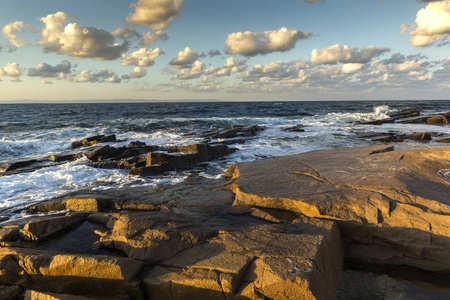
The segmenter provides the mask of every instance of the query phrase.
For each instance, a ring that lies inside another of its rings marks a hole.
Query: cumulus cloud
[[[193,51],[190,47],[186,47],[183,51],[181,51],[177,54],[175,58],[174,58],[168,63],[171,65],[180,68],[188,68],[197,60],[198,56],[198,52],[193,52]]]
[[[135,12],[127,16],[126,20],[132,24],[146,26],[150,26],[154,31],[166,29],[172,21],[174,17],[179,16],[183,0],[140,0],[135,4],[130,5],[135,9]]]
[[[390,48],[382,47],[368,46],[370,47],[362,47],[359,51],[358,47],[350,47],[346,45],[342,46],[342,45],[337,44],[321,50],[317,49],[312,50],[311,55],[311,62],[318,64],[335,64],[340,62],[345,63],[365,63],[370,62],[373,58],[391,50]]]
[[[296,42],[301,39],[305,39],[310,37],[311,33],[297,31],[293,29],[282,28],[279,30],[267,31],[259,33],[247,31],[245,32],[238,32],[229,34],[227,39],[225,42],[227,46],[225,52],[229,54],[240,54],[244,56],[254,56],[260,54],[266,54],[277,51],[282,52],[290,50],[295,47]]]
[[[64,28],[64,23],[67,21],[68,17],[64,12],[58,12],[39,19],[45,26],[42,31],[43,40],[38,42],[37,45],[42,45],[46,51],[56,52],[62,54],[66,54],[72,57],[79,58],[93,58],[99,60],[113,60],[121,57],[122,54],[128,50],[128,42],[120,44],[116,42],[114,36],[110,33],[104,30],[97,28],[80,26],[76,23],[67,24]]]
[[[222,68],[214,67],[213,66],[209,67],[205,70],[205,75],[213,75],[216,77],[225,76],[229,76],[233,73],[235,73],[242,72],[247,70],[246,60],[237,60],[233,57],[229,57],[226,62],[223,66]]]
[[[418,11],[415,19],[416,26],[414,31],[410,32],[411,38],[410,42],[414,47],[423,48],[435,43],[435,42],[447,39],[450,33],[450,0],[443,1],[439,1],[431,2],[424,8]]]
[[[364,67],[364,64],[358,63],[347,63],[341,65],[331,66],[321,69],[318,70],[318,73],[322,76],[332,76],[347,75],[354,74],[359,71]]]
[[[135,67],[133,71],[128,75],[123,75],[122,78],[125,79],[129,80],[130,79],[136,79],[141,78],[147,75],[147,71],[145,68],[137,66],[138,67]]]
[[[114,30],[114,31],[110,33],[115,37],[123,39],[140,38],[141,38],[141,34],[138,32],[133,28],[127,27],[129,28],[118,28]]]
[[[176,74],[175,73],[174,79],[181,80],[186,80],[191,79],[198,78],[203,74],[204,70],[204,63],[196,60],[191,68],[185,68],[181,70]]]
[[[297,63],[286,63],[282,61],[274,62],[265,65],[257,64],[250,70],[242,74],[242,81],[246,82],[263,81],[261,80],[277,81],[287,79],[291,79],[298,78],[299,72],[302,74],[304,73],[300,71],[306,66],[300,61]]]
[[[0,76],[10,77],[10,80],[14,82],[18,82],[21,81],[19,77],[21,76],[24,69],[20,67],[21,66],[17,63],[7,63],[4,67],[0,67]]]
[[[118,78],[117,74],[114,72],[105,68],[103,68],[98,71],[94,72],[91,70],[84,70],[80,72],[76,73],[69,74],[67,78],[70,82],[77,83],[94,83],[98,82],[101,83],[106,82],[115,83],[120,82],[120,78]]]
[[[62,64],[54,65],[50,65],[46,63],[40,64],[37,67],[28,69],[28,76],[35,77],[33,76],[38,76],[44,78],[61,79],[65,78],[66,75],[70,73],[71,69],[71,64],[69,61],[65,60],[60,63]]]
[[[159,30],[155,32],[154,33],[150,31],[146,33],[143,35],[141,41],[138,43],[142,46],[147,46],[159,40],[164,41],[168,40],[169,38],[169,36],[165,33],[161,33],[163,32]]]
[[[26,24],[22,21],[17,21],[8,24],[2,28],[2,32],[4,37],[7,38],[12,45],[17,48],[20,48],[26,45],[25,41],[17,37],[17,33],[21,32],[25,32],[27,29],[31,30],[31,26]]]
[[[127,66],[133,65],[142,67],[146,67],[154,65],[154,59],[164,53],[160,48],[152,49],[141,48],[140,50],[135,51],[128,55],[124,54],[122,56],[122,65]]]

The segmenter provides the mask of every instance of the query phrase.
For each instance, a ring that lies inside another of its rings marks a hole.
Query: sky
[[[0,3],[0,102],[27,100],[73,102],[91,100],[217,100],[240,101],[362,100],[407,100],[450,99],[450,1],[410,0],[281,0],[90,0],[64,1],[7,0]]]

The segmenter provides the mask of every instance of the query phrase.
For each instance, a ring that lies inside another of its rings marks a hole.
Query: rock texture
[[[227,170],[226,179],[212,180],[193,174],[180,184],[155,188],[135,187],[97,191],[83,191],[46,201],[28,208],[30,218],[11,220],[0,224],[0,299],[51,299],[74,300],[103,299],[123,300],[164,299],[335,299],[344,256],[360,261],[413,266],[433,271],[450,273],[450,147],[395,150],[392,146],[369,146],[364,147],[311,152],[232,166]],[[150,165],[171,164],[172,156],[188,155],[195,162],[212,157],[211,145],[198,144],[171,148],[162,155],[146,155]]]
[[[346,255],[353,258],[384,263],[405,264],[431,270],[450,271],[450,182],[439,174],[440,170],[450,169],[450,147],[423,148],[393,151],[390,146],[369,146],[365,147],[312,152],[233,166],[227,174],[233,185],[233,190],[236,195],[234,205],[247,205],[288,210],[314,218],[334,220],[338,223],[346,239]]]

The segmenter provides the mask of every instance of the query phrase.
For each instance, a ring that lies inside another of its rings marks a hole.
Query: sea
[[[73,141],[101,134],[107,135],[115,134],[119,142],[107,143],[112,146],[123,146],[132,141],[141,141],[149,145],[170,146],[187,145],[204,141],[196,134],[212,129],[218,129],[233,125],[258,125],[267,127],[255,137],[247,139],[244,144],[231,145],[239,150],[222,159],[210,162],[195,171],[206,178],[219,179],[228,167],[233,164],[317,150],[376,144],[368,139],[357,138],[357,133],[394,131],[407,134],[419,132],[432,132],[450,136],[450,126],[442,126],[411,124],[355,125],[355,121],[369,121],[388,117],[389,113],[408,108],[417,108],[422,115],[450,111],[450,100],[436,101],[377,101],[277,102],[178,102],[126,103],[35,104],[0,104],[0,162],[16,160],[41,159],[46,156],[70,150]],[[20,208],[52,197],[83,190],[99,190],[130,186],[143,186],[154,187],[164,184],[175,184],[184,181],[191,171],[171,172],[159,176],[147,177],[131,176],[124,170],[92,168],[86,165],[87,159],[82,158],[76,161],[53,165],[30,172],[0,176],[0,213],[13,209],[17,212],[12,218],[21,218],[25,213]],[[395,148],[443,146],[435,142],[406,141],[395,144]],[[302,123],[306,132],[290,132],[282,130]]]
[[[70,150],[72,142],[95,135],[115,135],[119,141],[107,144],[117,147],[136,141],[144,142],[148,145],[171,146],[187,145],[202,142],[200,133],[212,129],[219,129],[234,125],[252,126],[256,125],[265,126],[266,130],[260,132],[254,137],[247,138],[245,143],[230,145],[239,150],[228,156],[188,170],[147,177],[129,176],[126,170],[92,168],[86,165],[86,157],[57,165],[53,164],[33,171],[13,174],[0,174],[0,217],[7,214],[11,218],[26,218],[25,208],[31,204],[80,190],[101,190],[134,186],[155,187],[183,182],[192,172],[209,179],[221,179],[227,167],[234,164],[311,151],[377,144],[369,139],[359,138],[359,134],[370,132],[396,132],[404,134],[430,132],[435,135],[450,136],[450,125],[443,126],[393,123],[378,125],[361,125],[354,122],[387,118],[389,113],[409,108],[417,108],[423,115],[450,111],[450,100],[434,101],[356,101],[302,102],[169,102],[123,103],[35,104],[0,104],[0,163],[6,161],[37,159]],[[337,299],[448,299],[448,288],[445,292],[429,287],[425,289],[410,282],[388,276],[384,270],[379,274],[350,268],[342,271]],[[430,147],[447,145],[433,141],[425,142],[407,140],[395,144],[394,148]],[[304,132],[292,132],[283,130],[302,123]]]

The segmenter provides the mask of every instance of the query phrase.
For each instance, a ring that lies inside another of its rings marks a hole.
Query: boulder
[[[433,125],[448,125],[449,123],[449,122],[445,116],[441,115],[435,115],[437,116],[433,116],[427,119],[427,123]]]
[[[420,116],[420,114],[419,110],[412,108],[407,108],[409,109],[405,109],[398,111],[392,112],[388,114],[390,118],[396,119],[401,119],[413,117]]]
[[[20,227],[18,226],[5,226],[7,227],[0,228],[0,241],[14,241],[20,238]]]
[[[346,248],[348,256],[377,263],[406,264],[424,269],[450,271],[450,199],[447,194],[450,189],[450,182],[438,175],[439,170],[450,169],[450,147],[410,149],[382,152],[387,146],[368,146],[357,148],[317,151],[250,163],[239,164],[228,171],[228,176],[235,195],[234,205],[244,205],[293,211],[310,217],[337,220],[347,241]]]

